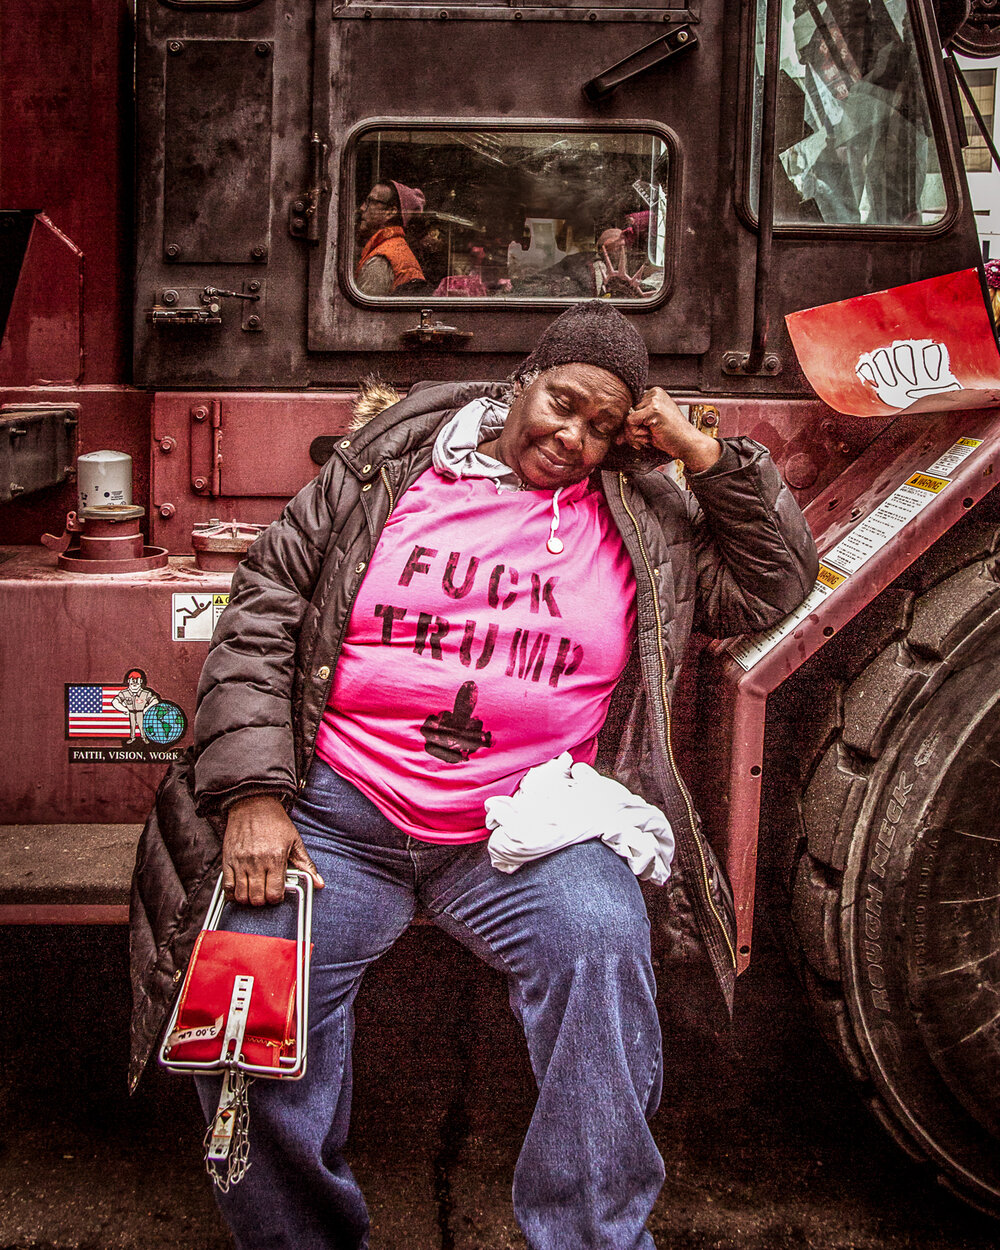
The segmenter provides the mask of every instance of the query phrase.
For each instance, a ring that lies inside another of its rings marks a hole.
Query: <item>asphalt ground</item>
[[[653,1128],[666,1162],[667,1180],[650,1222],[659,1250],[918,1247],[922,1250],[995,1250],[1000,1226],[962,1205],[893,1145],[856,1098],[801,1007],[794,981],[766,931],[759,929],[754,965],[739,981],[735,1029],[730,1038],[670,1031],[663,1103]],[[127,934],[120,928],[4,928],[0,950],[0,1250],[227,1250],[232,1244],[215,1211],[200,1158],[201,1120],[190,1080],[153,1070],[131,1099],[125,1085],[128,1005]],[[355,1107],[350,1155],[373,1214],[372,1250],[524,1250],[510,1210],[510,1185],[518,1147],[532,1110],[533,1086],[522,1040],[508,1011],[503,981],[439,933],[426,927],[408,933],[369,975],[359,999]]]

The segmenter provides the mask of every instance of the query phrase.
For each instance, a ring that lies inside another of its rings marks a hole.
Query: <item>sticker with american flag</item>
[[[130,725],[128,713],[120,711],[112,705],[115,698],[125,687],[119,685],[66,685],[66,738],[129,737]]]

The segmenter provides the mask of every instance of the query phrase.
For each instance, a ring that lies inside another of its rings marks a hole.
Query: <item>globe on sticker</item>
[[[143,731],[150,741],[162,746],[169,746],[178,741],[183,735],[187,726],[186,716],[180,707],[172,702],[160,701],[147,708],[143,716]]]

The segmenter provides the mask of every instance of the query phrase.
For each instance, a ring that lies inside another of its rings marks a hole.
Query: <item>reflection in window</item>
[[[963,67],[963,75],[986,125],[992,135],[993,130],[995,99],[996,69],[969,69]],[[963,94],[962,105],[966,130],[969,142],[963,151],[964,166],[968,172],[989,172],[992,167],[992,158],[977,122]]]
[[[352,277],[363,294],[379,297],[572,300],[599,297],[650,301],[665,288],[669,149],[656,134],[619,131],[612,133],[453,129],[427,128],[367,132],[356,143],[354,174],[356,196]]]
[[[926,226],[942,219],[946,206],[945,190],[906,0],[782,0],[780,72],[778,91],[775,220],[777,224],[852,224],[882,226]],[[751,205],[756,213],[758,183],[766,0],[757,0],[757,17]]]

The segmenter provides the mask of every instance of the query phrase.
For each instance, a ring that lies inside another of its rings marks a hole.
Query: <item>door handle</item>
[[[683,24],[632,53],[621,61],[594,77],[583,85],[583,93],[590,102],[597,103],[613,93],[620,85],[678,53],[695,47],[698,43],[697,35],[689,24]]]

